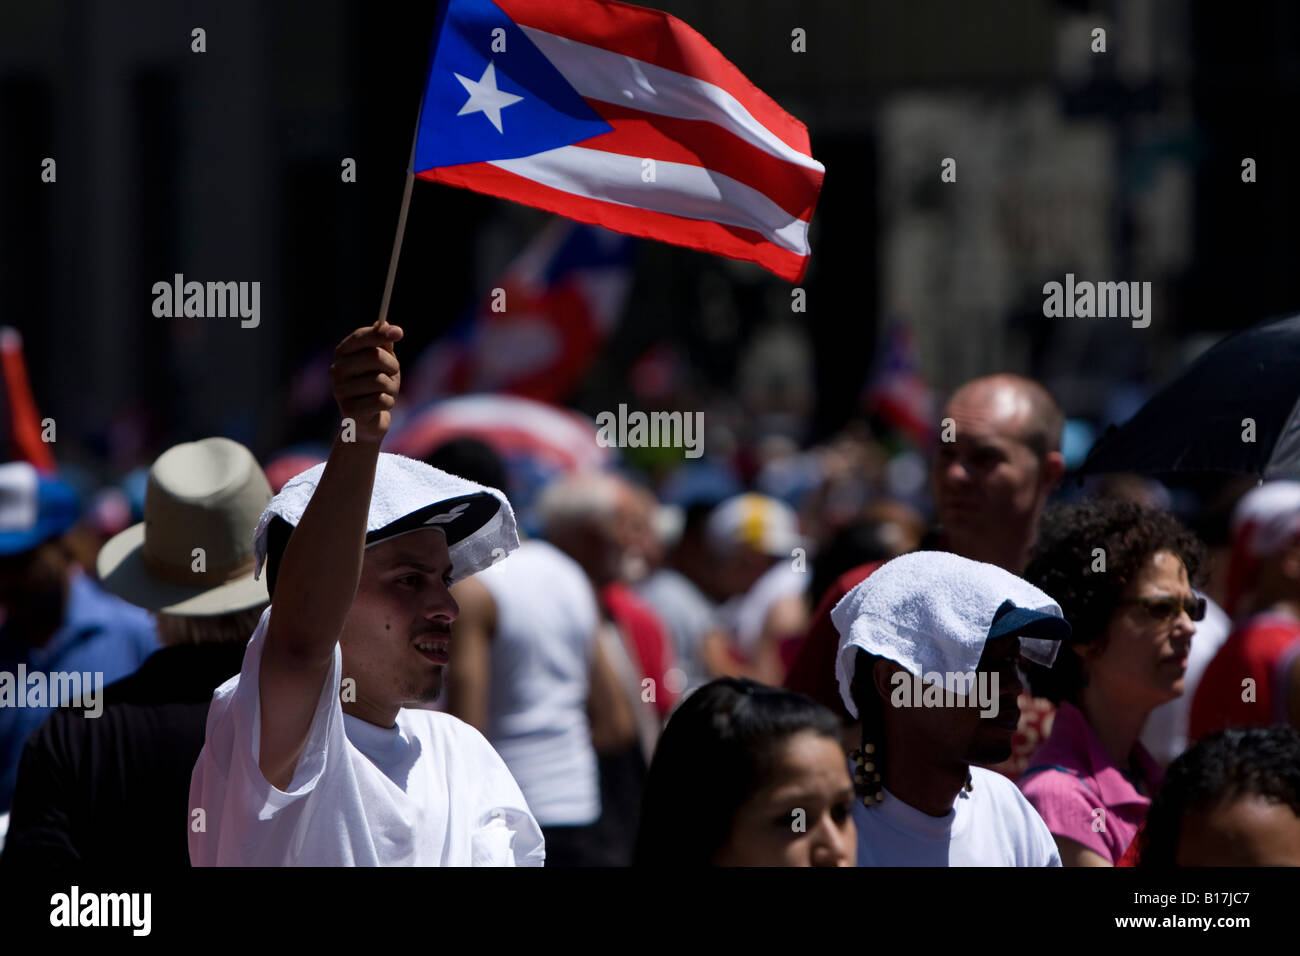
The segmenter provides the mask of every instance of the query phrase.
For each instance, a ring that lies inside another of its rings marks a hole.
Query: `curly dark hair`
[[[1201,584],[1207,555],[1199,540],[1171,514],[1122,499],[1096,498],[1049,508],[1042,517],[1037,543],[1023,577],[1056,600],[1072,628],[1071,645],[1098,644],[1103,650],[1107,627],[1128,585],[1156,552],[1169,551],[1180,557],[1193,587]],[[1078,657],[1063,646],[1051,668],[1033,664],[1025,665],[1032,692],[1056,703],[1075,700],[1085,681]],[[1093,572],[1096,548],[1104,550],[1105,572]]]
[[[1178,844],[1188,810],[1207,810],[1223,800],[1256,795],[1287,805],[1300,818],[1300,732],[1286,725],[1266,728],[1230,729],[1210,734],[1174,761],[1167,771],[1161,790],[1150,805],[1145,826],[1139,838],[1137,866],[1144,868],[1175,868]]]

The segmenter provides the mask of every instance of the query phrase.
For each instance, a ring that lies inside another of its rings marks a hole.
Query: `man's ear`
[[[1060,484],[1066,470],[1063,454],[1058,451],[1047,452],[1042,461],[1041,467],[1044,486],[1049,494]]]
[[[1289,581],[1295,582],[1300,580],[1300,539],[1289,544],[1283,552],[1279,564],[1282,575]]]
[[[850,683],[850,697],[861,706],[861,701],[871,693],[879,695],[883,693],[887,700],[889,691],[881,689],[889,687],[888,680],[889,672],[887,666],[892,663],[881,658],[875,657],[860,649],[856,653],[853,677]],[[886,665],[884,672],[884,684],[881,683],[882,665]]]
[[[876,658],[872,670],[872,680],[875,692],[884,700],[889,700],[894,689],[893,675],[902,668],[895,662],[882,658]]]

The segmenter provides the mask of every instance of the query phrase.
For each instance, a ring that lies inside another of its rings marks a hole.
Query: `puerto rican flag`
[[[632,282],[632,256],[638,241],[613,232],[561,218],[553,219],[508,267],[482,301],[417,359],[402,393],[412,402],[419,403],[470,392],[506,392],[547,402],[561,402],[569,397],[621,316]],[[495,292],[502,292],[499,310]]]
[[[864,391],[864,401],[869,412],[878,416],[904,435],[918,448],[928,448],[935,438],[936,415],[933,394],[921,370],[921,363],[914,337],[909,326],[899,318],[889,323]]]
[[[807,128],[756,87],[699,34],[669,14],[609,0],[445,0],[439,16],[415,146],[415,176],[506,198],[588,223],[756,263],[791,282],[802,279],[810,256],[808,233],[825,168],[811,156]]]

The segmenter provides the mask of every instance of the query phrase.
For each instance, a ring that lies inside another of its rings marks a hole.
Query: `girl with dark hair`
[[[855,866],[857,834],[850,814],[854,791],[839,737],[839,721],[829,710],[806,697],[744,679],[722,678],[704,685],[689,696],[672,715],[660,739],[645,785],[635,861],[640,866]]]
[[[1138,867],[1165,868],[1183,866],[1300,866],[1300,733],[1287,726],[1269,728],[1231,729],[1209,735],[1170,765],[1163,787],[1151,806],[1143,832],[1137,839]]]
[[[1018,784],[1054,834],[1064,865],[1114,866],[1138,830],[1163,776],[1158,763],[1138,740],[1148,716],[1156,707],[1181,695],[1195,623],[1205,616],[1206,600],[1191,589],[1203,563],[1203,549],[1195,537],[1170,514],[1123,500],[1098,498],[1051,509],[1043,517],[1038,544],[1024,577],[1057,599],[1073,633],[1051,668],[1029,665],[1027,673],[1033,693],[1058,705],[1050,737],[1036,750]]]

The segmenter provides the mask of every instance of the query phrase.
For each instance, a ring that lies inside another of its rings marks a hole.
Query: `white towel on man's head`
[[[924,551],[910,553],[888,561],[848,593],[833,609],[830,616],[840,635],[836,660],[836,674],[843,702],[854,717],[859,715],[849,692],[858,649],[896,662],[923,680],[927,674],[966,674],[975,671],[997,612],[1006,600],[1023,609],[1062,618],[1061,607],[1043,591],[1002,568],[944,552]],[[1053,663],[1060,641],[1021,637],[1021,654],[1047,667]]]
[[[389,453],[379,453],[367,523],[367,547],[393,536],[427,528],[440,528],[447,536],[454,583],[486,568],[520,546],[514,511],[503,492],[456,476],[413,459]],[[260,575],[267,552],[267,527],[276,515],[296,528],[325,469],[323,462],[290,479],[268,505],[255,528],[255,577]]]

